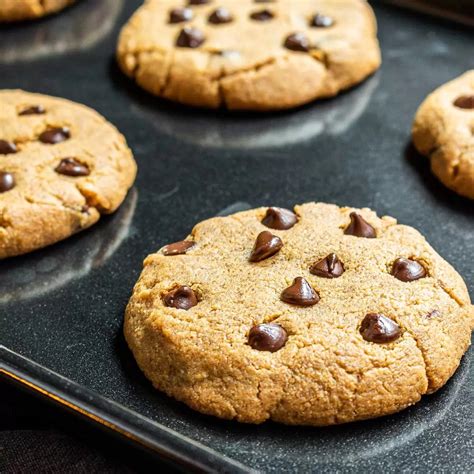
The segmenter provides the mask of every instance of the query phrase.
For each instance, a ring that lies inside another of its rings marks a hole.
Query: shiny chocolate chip
[[[471,96],[461,96],[457,98],[454,102],[454,105],[459,108],[466,109],[474,109],[474,95],[469,95]]]
[[[188,3],[190,5],[202,5],[210,3],[210,0],[189,0]]]
[[[360,215],[353,211],[350,215],[351,222],[344,232],[346,235],[350,235],[358,237],[369,238],[376,238],[376,232],[374,228]]]
[[[201,31],[196,28],[192,27],[186,27],[181,30],[176,43],[178,47],[193,48],[197,48],[203,44],[205,40],[205,36]]]
[[[265,324],[260,324],[253,327],[249,330],[248,341],[249,345],[254,349],[261,351],[275,352],[282,348],[286,344],[288,337],[286,330],[278,324],[274,323],[267,323]]]
[[[264,9],[264,10],[257,11],[250,14],[250,18],[256,21],[258,21],[263,22],[268,21],[274,18],[274,14],[269,10],[268,9]]]
[[[393,264],[391,274],[396,278],[404,282],[409,282],[414,281],[427,276],[427,273],[424,267],[418,262],[414,260],[405,258],[397,258]]]
[[[332,17],[317,13],[312,18],[310,24],[313,27],[324,28],[331,27],[334,23],[334,21]]]
[[[3,193],[8,191],[14,188],[15,186],[15,180],[13,174],[8,172],[0,172],[0,193]]]
[[[318,294],[305,279],[301,277],[294,278],[294,280],[292,285],[284,290],[281,294],[281,300],[285,302],[293,305],[302,306],[310,306],[314,305],[318,303],[320,299]]]
[[[190,287],[186,286],[181,286],[167,293],[163,298],[164,304],[169,307],[173,307],[178,309],[188,310],[198,304],[198,300],[195,293]]]
[[[74,177],[85,176],[89,176],[90,172],[89,168],[85,165],[73,158],[63,158],[55,169],[56,172],[60,174],[69,176]]]
[[[288,36],[284,42],[284,46],[288,49],[293,51],[304,52],[308,52],[310,49],[310,43],[307,37],[302,33],[293,33]]]
[[[274,235],[268,231],[263,231],[258,235],[252,251],[251,255],[249,259],[252,262],[258,262],[268,258],[274,255],[281,250],[283,246],[283,242],[279,237]]]
[[[344,272],[344,268],[343,264],[339,259],[335,253],[332,253],[327,256],[316,263],[310,267],[310,273],[320,277],[327,278],[336,278],[341,276]]]
[[[162,250],[162,254],[166,256],[172,256],[186,254],[188,250],[195,246],[195,242],[191,241],[184,240],[180,241],[170,244],[166,245]]]
[[[220,7],[215,10],[209,17],[208,21],[213,24],[223,24],[228,23],[233,21],[233,16],[231,12],[226,8],[224,7]]]
[[[59,127],[57,128],[52,128],[45,131],[38,137],[40,141],[46,144],[57,144],[67,140],[71,137],[70,130],[66,127]]]
[[[187,8],[183,7],[185,8],[176,8],[172,9],[169,13],[169,23],[175,24],[176,23],[191,21],[193,18],[193,11],[189,8]]]
[[[440,317],[441,315],[440,311],[435,309],[426,315],[426,318],[430,319],[436,317]]]
[[[360,328],[360,332],[363,338],[368,342],[383,343],[391,342],[399,338],[401,334],[400,326],[393,320],[381,314],[371,313],[366,315],[362,321]]]
[[[17,147],[14,142],[12,142],[4,140],[0,140],[0,154],[6,155],[7,154],[13,154],[17,152]]]
[[[295,213],[287,209],[275,207],[268,208],[265,216],[262,221],[262,224],[270,228],[278,230],[287,230],[293,227],[297,223],[298,219]]]
[[[46,112],[45,108],[41,105],[33,105],[35,106],[31,106],[24,109],[20,112],[19,113],[20,116],[35,115],[41,115],[46,113]]]

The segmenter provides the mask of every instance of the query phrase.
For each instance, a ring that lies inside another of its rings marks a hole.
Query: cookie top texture
[[[43,17],[50,14],[55,13],[74,3],[76,0],[2,0],[0,3],[0,22],[9,22],[26,20],[30,20]]]

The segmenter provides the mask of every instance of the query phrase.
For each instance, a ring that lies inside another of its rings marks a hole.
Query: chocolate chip
[[[65,175],[74,177],[83,176],[89,176],[90,172],[89,168],[85,165],[79,162],[73,158],[65,158],[61,160],[61,161],[55,169],[57,173]]]
[[[399,338],[401,334],[401,330],[398,324],[391,319],[381,314],[370,313],[366,315],[362,321],[360,328],[360,332],[363,338],[368,342],[383,343],[391,342]]]
[[[264,9],[250,14],[250,18],[257,21],[268,21],[274,18],[274,14],[270,11],[268,9]]]
[[[189,8],[184,8],[186,7],[182,8],[175,8],[170,11],[169,16],[169,23],[173,23],[171,24],[190,21],[193,19],[193,11]]]
[[[368,222],[364,220],[362,216],[354,212],[350,213],[351,222],[344,232],[347,235],[351,235],[359,237],[370,238],[375,238],[376,234],[375,230]]]
[[[8,172],[0,172],[0,193],[3,193],[8,191],[14,188],[15,184],[15,180],[13,174],[12,174]]]
[[[166,245],[162,250],[163,255],[168,256],[172,256],[186,254],[189,249],[195,246],[195,242],[191,241],[184,240],[180,241],[170,244]]]
[[[434,310],[432,311],[426,315],[426,318],[430,319],[434,317],[440,317],[441,315],[440,311],[436,310]]]
[[[276,352],[284,346],[288,339],[288,335],[285,329],[277,323],[268,323],[266,324],[260,324],[253,327],[249,330],[248,341],[249,345],[254,349],[261,351]]]
[[[18,151],[16,146],[15,143],[8,141],[4,140],[0,140],[0,154],[4,154],[3,155],[16,153]]]
[[[186,286],[181,286],[166,294],[163,298],[164,304],[169,307],[173,307],[179,309],[188,310],[198,304],[198,301],[195,293],[190,287]]]
[[[205,37],[203,33],[199,30],[193,27],[184,27],[178,37],[176,42],[177,46],[181,47],[192,48],[197,48],[204,43]]]
[[[268,231],[263,231],[258,235],[253,249],[250,258],[249,257],[250,262],[258,262],[268,258],[272,256],[278,252],[283,246],[283,242],[279,237],[274,235]]]
[[[287,49],[293,50],[291,51],[308,52],[310,49],[310,43],[307,37],[302,33],[295,33],[289,35],[286,39],[284,45]]]
[[[301,277],[294,278],[294,280],[292,285],[284,290],[281,294],[281,300],[287,303],[299,306],[310,306],[314,305],[319,302],[320,299],[318,294],[310,285],[305,279]]]
[[[391,274],[398,279],[404,282],[409,282],[417,280],[421,278],[426,277],[427,273],[424,267],[417,261],[405,258],[397,258],[393,264]]]
[[[462,96],[456,99],[454,103],[455,106],[459,108],[466,109],[474,109],[474,95],[470,95],[472,96]]]
[[[46,144],[57,144],[62,142],[70,138],[70,132],[68,128],[64,127],[57,127],[59,128],[54,128],[44,131],[39,137],[40,141]]]
[[[210,0],[189,0],[188,3],[190,5],[202,5],[210,3]]]
[[[20,116],[33,115],[38,115],[45,114],[46,110],[45,109],[42,105],[35,105],[26,108],[19,113]]]
[[[331,27],[334,23],[334,22],[333,18],[322,14],[317,13],[312,17],[311,21],[310,26],[315,27],[320,27],[324,28]]]
[[[295,213],[287,209],[275,207],[268,208],[265,216],[261,222],[267,227],[278,230],[287,230],[293,227],[297,223],[298,219]]]
[[[332,253],[327,256],[313,265],[310,269],[310,273],[325,278],[336,278],[341,276],[344,272],[344,268],[343,264],[339,259],[335,253]]]
[[[221,7],[215,10],[209,17],[208,21],[213,24],[221,24],[228,23],[233,21],[233,16],[227,8]]]

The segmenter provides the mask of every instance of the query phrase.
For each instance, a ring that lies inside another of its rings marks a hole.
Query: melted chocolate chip
[[[363,338],[368,342],[383,343],[391,342],[399,338],[401,334],[401,330],[398,324],[391,319],[381,314],[370,313],[365,316],[360,327],[360,332]]]
[[[462,96],[456,99],[454,103],[455,106],[459,108],[466,109],[474,109],[474,95],[470,95],[472,96]]]
[[[295,33],[289,35],[286,39],[284,45],[287,49],[294,51],[303,52],[308,52],[310,49],[310,43],[307,37],[302,33]]]
[[[250,18],[256,21],[262,21],[260,22],[268,21],[274,18],[274,14],[270,11],[267,9],[265,9],[260,11],[254,12],[250,14]]]
[[[90,172],[89,168],[85,165],[73,158],[64,158],[55,169],[57,173],[69,176],[75,177],[84,176],[89,176]]]
[[[268,231],[263,231],[258,235],[253,249],[251,255],[249,259],[252,262],[258,262],[268,258],[280,251],[283,246],[283,242],[279,237],[274,235]]]
[[[204,34],[199,30],[193,27],[186,27],[181,30],[176,43],[178,47],[197,48],[203,44],[205,40]]]
[[[313,27],[317,27],[324,28],[331,27],[334,23],[334,22],[333,18],[322,14],[317,13],[312,17],[310,25]]]
[[[188,3],[190,5],[202,5],[210,3],[210,0],[189,0]]]
[[[357,237],[370,238],[376,238],[376,231],[368,222],[364,220],[362,216],[354,212],[353,211],[350,215],[351,222],[344,232],[347,235],[352,235]]]
[[[16,146],[15,143],[8,141],[4,140],[0,140],[0,154],[4,154],[3,155],[16,153],[18,151]]]
[[[336,278],[341,276],[344,272],[344,268],[343,264],[339,259],[335,253],[332,253],[327,256],[313,265],[310,269],[310,273],[325,278]]]
[[[168,256],[172,256],[186,254],[188,250],[195,246],[195,242],[191,241],[184,240],[180,241],[170,244],[166,245],[162,250],[163,255]]]
[[[54,128],[44,131],[39,137],[40,141],[46,144],[57,144],[62,142],[70,138],[70,130],[66,127],[57,127],[59,128]]]
[[[297,223],[298,219],[295,213],[287,209],[275,207],[268,208],[265,216],[261,222],[267,227],[278,230],[287,230],[293,227]]]
[[[254,349],[261,351],[276,352],[284,346],[288,339],[288,335],[285,329],[277,323],[268,323],[266,324],[260,324],[253,327],[249,330],[248,341],[249,345]]]
[[[26,108],[19,113],[20,116],[34,115],[38,115],[45,114],[46,112],[45,108],[41,105],[35,105]]]
[[[227,8],[221,7],[215,10],[209,17],[208,21],[213,24],[223,24],[228,23],[233,21],[233,16]]]
[[[439,311],[435,309],[426,315],[426,318],[430,319],[434,317],[440,317],[441,315],[440,311]]]
[[[424,267],[418,262],[414,260],[403,258],[397,258],[393,264],[391,274],[396,278],[404,282],[409,282],[414,281],[427,276],[427,273]]]
[[[175,8],[170,11],[169,16],[169,23],[175,24],[176,23],[191,21],[193,18],[193,11],[189,8]]]
[[[320,299],[318,294],[310,285],[305,279],[301,277],[294,278],[294,280],[292,285],[284,290],[281,294],[281,300],[287,303],[299,306],[310,306],[314,305],[319,302]]]
[[[181,286],[166,294],[163,298],[164,304],[169,307],[173,307],[179,309],[188,310],[198,304],[198,300],[195,293],[190,287],[186,286]]]
[[[0,172],[0,193],[3,193],[8,191],[14,188],[15,184],[15,180],[13,174],[12,174],[8,172]]]

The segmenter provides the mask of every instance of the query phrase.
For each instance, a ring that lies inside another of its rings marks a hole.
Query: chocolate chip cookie
[[[330,97],[362,81],[379,67],[381,59],[376,33],[376,22],[372,11],[365,0],[322,0],[316,3],[311,0],[278,0],[265,2],[254,0],[209,0],[205,1],[149,0],[137,11],[123,29],[119,39],[117,56],[121,69],[142,87],[153,94],[186,104],[214,108],[222,106],[232,109],[267,110],[287,109],[324,97]]]
[[[35,19],[42,17],[59,11],[72,4],[76,0],[2,0],[0,3],[0,22],[6,22]]]
[[[114,212],[122,202],[134,181],[136,173],[136,164],[123,136],[98,113],[84,106],[62,99],[22,91],[4,90],[0,92],[0,259],[26,253],[57,242],[96,223],[101,215]]]
[[[435,90],[423,103],[417,112],[413,127],[413,143],[420,153],[430,158],[432,171],[445,186],[466,197],[474,200],[474,70],[472,70]]]
[[[268,419],[289,424],[328,425],[376,417],[396,412],[418,402],[423,395],[441,388],[455,371],[470,342],[474,313],[465,284],[456,271],[433,250],[420,233],[390,217],[379,217],[369,209],[340,208],[330,204],[308,203],[291,210],[276,208],[260,208],[202,222],[182,241],[170,244],[146,258],[143,271],[126,310],[124,334],[139,366],[158,389],[203,413],[250,423],[261,423]]]

